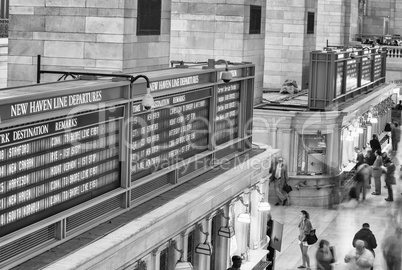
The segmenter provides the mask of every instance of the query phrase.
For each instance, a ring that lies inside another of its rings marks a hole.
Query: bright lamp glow
[[[251,218],[250,214],[246,212],[247,213],[242,213],[238,215],[237,221],[245,223],[249,223],[251,222]]]
[[[192,264],[183,260],[183,255],[184,251],[177,248],[177,245],[175,240],[171,240],[171,244],[176,251],[180,252],[180,258],[176,264],[174,270],[192,270],[193,268]]]
[[[378,123],[378,119],[376,117],[372,117],[374,118],[371,118],[370,122],[373,123]]]
[[[271,207],[269,203],[268,202],[260,201],[258,205],[258,211],[270,211],[271,209]]]
[[[192,270],[193,268],[193,267],[190,262],[181,261],[177,262],[177,263],[175,267],[175,270]]]
[[[364,129],[360,127],[358,129],[357,127],[357,132],[360,134],[364,133]]]

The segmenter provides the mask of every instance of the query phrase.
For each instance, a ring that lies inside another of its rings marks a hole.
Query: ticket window
[[[326,174],[326,155],[327,135],[300,135],[299,138],[298,150],[297,165],[297,174],[308,174],[312,175],[317,174]]]

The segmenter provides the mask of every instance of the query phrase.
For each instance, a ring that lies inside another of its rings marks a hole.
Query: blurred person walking
[[[366,151],[365,159],[365,163],[366,163],[371,166],[372,166],[376,158],[376,157],[373,151],[371,150],[373,149],[367,148]]]
[[[288,176],[287,167],[283,162],[283,158],[279,156],[278,161],[278,163],[273,166],[273,168],[270,179],[270,183],[273,182],[274,184],[274,188],[278,201],[275,205],[277,206],[282,204],[283,206],[287,205],[288,201],[288,193],[282,190],[284,186],[287,182],[289,178]]]
[[[359,200],[360,196],[360,193],[362,193],[362,200],[366,200],[366,189],[370,182],[370,180],[372,173],[372,169],[368,164],[364,163],[357,168],[355,176],[356,200]]]
[[[388,190],[388,197],[384,199],[387,201],[393,201],[393,190],[392,186],[396,184],[396,179],[394,175],[395,173],[396,167],[392,160],[388,158],[388,159],[385,160],[384,165],[386,167],[385,180],[386,186]]]
[[[355,159],[356,164],[354,168],[357,170],[359,166],[365,162],[363,153],[362,152],[360,148],[358,147],[353,148],[355,149],[356,155],[356,161]]]
[[[332,253],[330,249],[330,245],[329,241],[322,239],[319,243],[319,247],[317,250],[316,255],[317,269],[320,270],[331,270],[333,269],[331,264],[335,261]]]
[[[402,261],[401,257],[402,249],[402,229],[401,227],[397,227],[392,234],[385,238],[383,243],[381,247],[383,252],[383,256],[386,262],[387,268],[387,270],[401,270],[402,268]]]

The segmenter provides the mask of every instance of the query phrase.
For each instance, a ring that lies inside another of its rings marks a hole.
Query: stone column
[[[279,139],[278,137],[278,144],[282,150],[282,155],[285,160],[285,161],[288,166],[288,172],[294,172],[296,169],[294,165],[295,163],[296,165],[295,157],[297,161],[297,152],[294,151],[294,145],[293,128],[284,128],[286,129],[281,129],[282,133],[280,137]],[[296,153],[296,156],[293,154]]]
[[[215,240],[214,253],[215,251],[215,269],[225,269],[228,267],[229,249],[229,238],[226,238],[218,235]],[[221,215],[221,213],[216,216],[216,230],[218,230],[222,227],[224,227],[228,224],[231,224],[228,222],[230,221],[225,219],[222,215],[226,216],[224,217],[229,217],[229,207],[230,206],[226,205],[222,208],[223,213]]]

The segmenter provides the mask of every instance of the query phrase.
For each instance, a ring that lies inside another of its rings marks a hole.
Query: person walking
[[[356,155],[356,161],[355,159],[356,164],[354,168],[355,169],[357,170],[358,167],[365,162],[363,153],[362,152],[360,148],[358,147],[353,148],[355,149]]]
[[[283,158],[279,156],[277,164],[273,166],[273,168],[270,179],[270,183],[273,182],[274,184],[274,188],[278,201],[275,205],[277,206],[282,204],[283,206],[287,205],[288,201],[288,194],[282,190],[284,186],[287,182],[289,177],[288,176],[287,167],[283,162]]]
[[[319,247],[317,250],[316,255],[317,269],[320,270],[331,270],[333,269],[331,263],[335,261],[334,260],[333,255],[330,249],[330,245],[329,241],[322,239],[319,243]]]
[[[373,172],[373,176],[375,184],[375,191],[371,194],[374,195],[380,195],[381,193],[381,183],[382,169],[383,161],[381,153],[381,150],[377,149],[375,152],[376,159],[373,164],[372,168]]]
[[[236,255],[232,256],[232,266],[227,269],[228,270],[240,270],[241,268],[242,263],[242,259],[239,255]]]
[[[396,152],[398,148],[399,140],[400,142],[401,131],[398,123],[396,122],[395,122],[391,130],[391,135],[392,151]]]
[[[357,168],[357,170],[355,176],[355,184],[356,194],[355,196],[358,201],[360,197],[360,193],[362,193],[362,200],[366,200],[366,189],[369,184],[372,173],[372,169],[371,168],[368,164],[364,163]]]
[[[376,150],[380,150],[381,153],[381,145],[378,138],[376,134],[373,134],[372,136],[372,140],[370,140],[369,145],[370,143],[370,147],[375,154]]]
[[[401,257],[402,249],[402,228],[398,227],[397,227],[392,234],[385,238],[381,247],[383,252],[383,256],[386,262],[387,268],[387,270],[401,270],[402,268],[402,261]]]
[[[301,210],[300,218],[300,222],[298,226],[299,230],[299,245],[301,250],[302,256],[302,262],[304,263],[297,268],[301,269],[306,268],[306,270],[311,270],[310,267],[310,259],[308,254],[308,250],[307,235],[309,235],[311,230],[312,230],[312,225],[309,218],[309,214],[306,210]]]
[[[366,163],[371,166],[372,166],[376,158],[376,157],[373,151],[371,150],[373,149],[367,148],[366,151],[365,159],[365,163]]]
[[[348,269],[353,270],[369,270],[373,267],[374,263],[374,257],[371,251],[367,250],[365,247],[365,242],[362,240],[356,240],[355,244],[355,248],[354,248],[347,253],[344,259],[345,262],[348,263]]]
[[[367,223],[363,223],[362,227],[355,235],[352,241],[353,248],[354,247],[356,247],[356,241],[359,240],[363,240],[365,243],[366,250],[367,249],[372,252],[374,257],[375,257],[375,253],[374,250],[377,246],[377,243],[375,235],[374,235],[370,229],[370,225]]]
[[[384,165],[386,167],[385,180],[386,185],[388,192],[388,197],[384,199],[387,201],[393,201],[393,190],[392,185],[395,185],[396,183],[396,179],[394,175],[395,173],[396,167],[392,160],[388,158],[388,159],[385,160]]]

